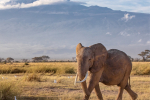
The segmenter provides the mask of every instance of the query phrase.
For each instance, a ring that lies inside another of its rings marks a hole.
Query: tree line
[[[44,56],[36,57],[32,58],[32,62],[47,62],[49,58],[50,60],[50,57],[48,56],[42,55]],[[9,57],[5,59],[4,58],[0,58],[0,62],[9,62],[7,63],[11,62],[14,62],[14,59],[11,57]],[[21,59],[21,62],[31,62],[27,59]],[[16,60],[16,62],[17,62],[17,61]],[[19,61],[18,60],[18,62],[19,62]]]
[[[127,56],[129,57],[131,61],[136,61],[134,62],[140,61],[150,61],[150,50],[144,50],[146,51],[142,51],[141,53],[137,54],[142,57],[142,60],[139,58],[132,58],[131,56]]]
[[[146,50],[144,51],[143,51],[139,54],[137,54],[143,58],[143,61],[145,61],[149,60],[150,56],[150,50]]]
[[[21,61],[13,61],[15,60],[11,57],[5,58],[7,59],[1,58],[0,57],[0,62],[8,63],[17,62],[26,62],[24,63],[29,62],[75,62],[76,61],[76,57],[72,57],[72,60],[55,60],[51,61],[53,60],[49,61],[50,59],[50,57],[45,55],[42,56],[38,57],[35,57],[31,59],[33,60],[25,59],[21,59]]]
[[[142,60],[138,58],[133,58],[130,56],[128,56],[131,61],[150,61],[150,50],[146,50],[144,51],[143,51],[139,54],[138,55],[142,57]],[[33,62],[48,62],[49,59],[50,61],[50,57],[45,55],[38,57],[36,57],[32,58],[32,63]],[[9,57],[5,59],[4,58],[0,58],[0,62],[8,63],[7,62],[9,63],[10,62],[20,62],[18,61],[13,61],[15,60],[11,57]],[[76,57],[72,57],[72,60],[68,61],[70,60],[67,60],[68,63],[69,62],[74,61],[72,62],[76,61]],[[21,62],[31,62],[31,61],[30,61],[27,59],[22,59]],[[57,61],[55,60],[50,62],[66,62],[66,61],[61,60]]]

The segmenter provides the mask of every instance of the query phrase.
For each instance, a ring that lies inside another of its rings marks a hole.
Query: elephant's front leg
[[[88,87],[88,90],[90,94],[88,95],[86,95],[84,100],[88,100],[92,91],[96,86],[99,82],[101,76],[104,69],[105,68],[100,68],[102,69],[95,73],[90,73],[90,79]],[[101,99],[100,98],[100,100],[101,100]]]
[[[100,90],[99,83],[95,86],[95,91],[99,100],[103,100],[103,98]]]

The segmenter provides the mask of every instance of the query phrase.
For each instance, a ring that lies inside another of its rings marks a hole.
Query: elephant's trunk
[[[74,84],[78,83],[82,83],[83,82],[87,79],[88,73],[87,71],[86,75],[83,80],[79,81],[77,81],[78,75],[79,74],[76,74],[75,83]]]
[[[85,79],[86,81],[88,74],[88,70],[86,74],[86,75],[83,76],[82,74],[82,77],[80,73],[79,78],[81,81],[77,81],[78,76],[78,72],[75,79],[75,85],[77,83],[81,83],[82,88],[84,92],[87,97],[91,94],[90,93],[87,88],[87,85]]]

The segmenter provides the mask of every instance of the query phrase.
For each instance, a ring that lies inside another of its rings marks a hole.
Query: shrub
[[[19,68],[16,68],[12,69],[10,73],[13,73],[11,74],[16,73],[25,73],[26,71],[26,70]]]
[[[26,61],[24,65],[29,65],[28,61],[27,63]]]
[[[33,73],[28,76],[25,76],[25,81],[28,81],[33,82],[31,81],[41,82],[41,76],[40,75],[36,73]]]
[[[74,74],[75,72],[73,67],[69,68],[67,68],[65,69],[65,73],[70,74]]]
[[[0,85],[0,100],[14,100],[14,96],[17,96],[17,98],[20,94],[21,93],[19,89],[18,91],[18,87],[17,89],[16,86],[13,84],[9,82],[5,83],[7,82],[1,82]]]
[[[6,61],[4,61],[3,64],[6,64]]]

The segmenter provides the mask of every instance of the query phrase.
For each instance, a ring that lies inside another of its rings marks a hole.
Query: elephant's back
[[[110,49],[112,50],[108,50],[108,54],[107,59],[105,65],[105,66],[101,79],[102,82],[107,85],[115,85],[119,84],[124,77],[125,73],[127,69],[127,68],[131,70],[132,68],[132,64],[128,56],[122,51],[115,49]]]
[[[131,64],[131,62],[129,58],[126,53],[125,53],[122,51],[115,49],[110,49],[109,51],[108,49],[107,63],[112,65],[114,65],[109,67],[119,67],[119,69],[122,65],[123,68],[123,65],[130,64]],[[120,64],[121,66],[119,66]],[[118,64],[119,64],[119,65],[118,66]]]
[[[128,56],[127,55],[127,54],[122,51],[115,49],[112,49],[108,50],[107,60],[108,64],[109,62],[114,65],[119,64],[124,65],[122,64],[127,64],[127,63],[131,64],[131,62]]]

